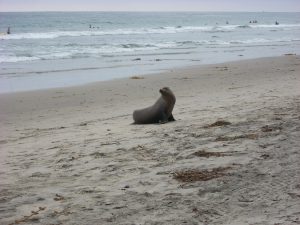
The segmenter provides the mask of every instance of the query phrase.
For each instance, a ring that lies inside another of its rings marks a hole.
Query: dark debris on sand
[[[224,126],[231,125],[231,123],[227,121],[223,120],[219,120],[211,124],[204,127],[205,128],[209,128],[213,127]]]
[[[211,170],[200,170],[194,169],[182,171],[175,172],[173,176],[174,179],[181,182],[191,182],[202,181],[206,181],[224,176],[225,175],[227,174],[224,172],[232,168],[230,167],[218,167],[220,168],[215,168]]]
[[[134,76],[130,77],[130,79],[144,79],[144,77],[138,76]]]
[[[280,126],[270,125],[266,125],[262,127],[261,128],[262,133],[263,132],[267,132],[280,131],[282,130],[282,127]]]
[[[23,218],[13,221],[15,222],[8,224],[10,225],[14,225],[24,223],[31,222],[35,220],[34,217],[34,216],[39,215],[39,212],[43,211],[47,208],[45,207],[39,207],[38,210],[32,210],[30,215],[23,216]]]
[[[192,154],[196,155],[194,156],[203,157],[207,157],[205,158],[214,157],[222,157],[227,156],[222,152],[208,152],[203,150],[199,150],[201,151],[198,151]]]
[[[233,141],[239,139],[250,139],[254,140],[258,139],[258,134],[243,134],[245,135],[229,136],[221,136],[216,138],[216,141]]]

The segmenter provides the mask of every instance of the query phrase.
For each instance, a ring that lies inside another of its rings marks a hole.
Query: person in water
[[[11,34],[10,27],[8,27],[7,30],[7,34]]]

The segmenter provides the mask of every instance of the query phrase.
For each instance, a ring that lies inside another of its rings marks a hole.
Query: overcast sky
[[[0,0],[0,11],[262,11],[285,12],[292,11],[300,12],[300,0]]]

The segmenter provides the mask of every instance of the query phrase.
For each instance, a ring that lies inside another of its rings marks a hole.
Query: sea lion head
[[[158,91],[161,93],[161,94],[163,98],[168,99],[168,101],[171,101],[169,102],[175,104],[176,99],[175,96],[169,87],[163,87],[163,88]]]
[[[166,95],[167,94],[172,93],[172,92],[169,87],[164,87],[159,90],[159,91],[162,95]]]

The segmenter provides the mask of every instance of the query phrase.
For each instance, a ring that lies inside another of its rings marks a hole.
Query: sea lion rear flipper
[[[171,114],[168,119],[169,122],[176,121],[172,114]]]

